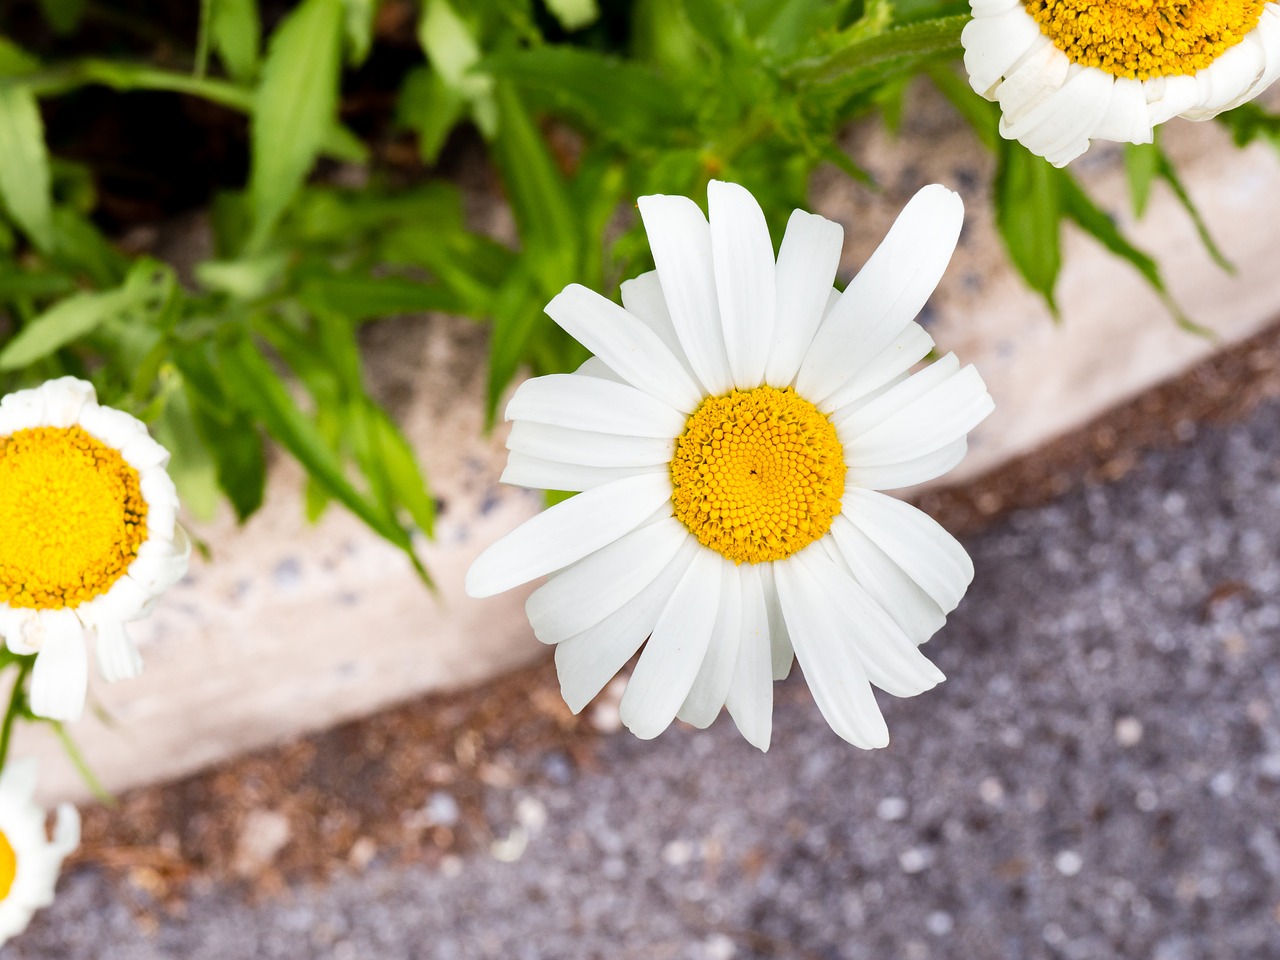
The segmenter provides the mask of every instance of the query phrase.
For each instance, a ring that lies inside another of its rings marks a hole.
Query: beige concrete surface
[[[299,472],[289,463],[276,463],[265,508],[242,530],[228,519],[194,527],[213,552],[215,563],[194,562],[191,574],[135,632],[147,661],[142,679],[91,690],[113,722],[89,716],[72,731],[110,789],[189,773],[227,756],[360,715],[431,690],[469,685],[528,661],[541,652],[522,615],[523,594],[473,602],[462,595],[462,574],[478,551],[539,507],[537,495],[496,487],[503,457],[500,439],[480,437],[484,339],[481,329],[465,321],[434,317],[380,324],[371,335],[370,360],[376,383],[416,444],[443,506],[436,543],[424,545],[423,556],[440,583],[436,597],[424,590],[402,557],[336,508],[313,527],[302,519]],[[961,191],[968,210],[960,250],[924,318],[941,347],[978,366],[998,404],[996,412],[974,437],[969,458],[952,478],[973,477],[1062,433],[1280,316],[1280,287],[1274,270],[1275,224],[1280,223],[1280,160],[1265,147],[1236,151],[1216,126],[1179,123],[1168,126],[1166,139],[1195,198],[1239,273],[1227,276],[1210,261],[1170,192],[1158,186],[1145,220],[1135,224],[1128,210],[1119,151],[1097,148],[1075,167],[1102,205],[1161,262],[1173,293],[1193,318],[1217,332],[1218,342],[1183,333],[1134,271],[1076,232],[1068,236],[1060,293],[1063,321],[1058,325],[1011,271],[994,231],[988,190],[990,162],[945,107],[924,99],[898,141],[869,126],[850,132],[850,149],[885,185],[879,196],[829,171],[817,178],[814,208],[847,226],[842,282],[866,259],[906,199],[925,183],[939,181]],[[44,797],[83,796],[84,790],[54,741],[41,731],[21,731],[15,750],[42,756]]]

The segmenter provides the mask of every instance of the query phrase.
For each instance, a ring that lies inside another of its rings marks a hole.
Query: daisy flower
[[[0,403],[0,632],[12,653],[36,655],[29,702],[34,714],[60,720],[77,720],[83,710],[87,681],[86,635],[93,635],[101,675],[112,681],[138,675],[142,659],[123,624],[148,615],[157,597],[186,574],[190,544],[175,519],[178,503],[175,488],[166,471],[168,453],[149,436],[145,426],[130,415],[98,404],[91,384],[68,376],[5,397]]]
[[[0,774],[0,944],[23,932],[35,911],[52,903],[57,880],[64,858],[77,848],[80,840],[80,820],[77,810],[69,804],[60,804],[57,810],[53,842],[49,840],[46,830],[46,813],[32,800],[36,784],[36,767],[34,759],[9,763]]]
[[[788,674],[795,652],[823,715],[839,735],[862,748],[884,746],[889,737],[870,684],[898,696],[918,695],[944,678],[917,650],[958,603],[974,572],[962,547],[927,515],[878,491],[916,484],[953,468],[966,453],[966,433],[993,409],[983,382],[951,354],[912,375],[933,341],[913,319],[932,292],[952,255],[963,219],[961,198],[938,185],[925,188],[908,204],[883,243],[842,295],[832,288],[844,238],[840,225],[799,210],[792,215],[776,261],[762,210],[741,186],[713,181],[709,187],[710,222],[687,197],[649,195],[638,202],[658,270],[622,284],[622,307],[579,285],[570,285],[545,308],[549,316],[595,354],[575,374],[538,377],[519,386],[508,406],[510,459],[502,480],[519,485],[582,492],[536,516],[485,550],[467,573],[467,592],[482,598],[550,574],[525,606],[536,636],[556,648],[562,694],[576,713],[645,645],[620,704],[623,722],[639,737],[654,738],[677,717],[705,728],[725,705],[746,738],[763,750],[770,741],[773,681]]]
[[[962,33],[966,67],[974,90],[1001,106],[1001,134],[1061,167],[1087,150],[1092,139],[1139,143],[1152,143],[1154,127],[1176,116],[1206,120],[1260,95],[1280,74],[1280,3],[1253,0],[969,0],[974,17]]]

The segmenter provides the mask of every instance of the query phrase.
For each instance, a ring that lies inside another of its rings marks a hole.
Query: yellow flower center
[[[46,609],[73,607],[107,591],[130,565],[146,535],[147,505],[140,492],[138,472],[115,451],[76,426],[68,428],[43,427],[21,430],[0,439],[0,600],[12,607]]]
[[[785,559],[825,534],[840,511],[846,472],[842,447],[830,422],[816,407],[791,391],[762,386],[755,389],[706,399],[688,420],[671,463],[674,513],[702,544],[734,561],[755,563]]]
[[[1028,13],[1036,20],[1044,34],[1075,63],[1098,68],[1115,76],[1142,79],[1198,73],[1239,42],[1257,25],[1268,0],[1023,0]]]
[[[9,894],[16,876],[17,868],[17,858],[12,846],[4,832],[0,830],[0,901],[6,899]]]

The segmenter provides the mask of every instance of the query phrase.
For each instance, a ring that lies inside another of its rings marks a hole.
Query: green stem
[[[8,753],[14,723],[23,703],[26,678],[31,669],[33,660],[25,659],[20,662],[2,725],[0,729],[0,769],[3,769]]]
[[[883,32],[856,42],[829,56],[800,63],[791,72],[793,78],[801,84],[810,85],[824,84],[839,80],[854,72],[876,67],[908,57],[920,58],[960,52],[960,34],[971,16],[958,15],[916,23]]]
[[[57,721],[45,721],[50,724],[73,765],[97,800],[106,806],[114,806],[116,801],[113,795],[107,791],[85,760],[78,747],[67,732],[64,724]]]
[[[204,79],[207,70],[210,42],[210,25],[213,0],[201,0],[196,52],[194,64],[193,75],[196,79]]]

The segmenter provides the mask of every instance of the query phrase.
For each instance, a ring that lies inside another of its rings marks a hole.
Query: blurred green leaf
[[[655,130],[681,131],[693,124],[693,117],[686,107],[680,90],[660,75],[644,66],[586,50],[557,46],[546,46],[491,56],[484,61],[485,70],[523,90],[533,92],[584,123],[594,134],[643,150],[656,146]]]
[[[447,86],[455,91],[470,105],[473,117],[484,134],[491,137],[497,132],[498,115],[493,99],[493,78],[473,69],[481,59],[480,48],[471,28],[447,0],[425,0],[418,28],[419,41],[432,66]]]
[[[107,291],[78,293],[59,301],[22,328],[0,351],[0,370],[18,369],[43,358],[75,340],[93,331],[105,322],[142,306],[155,299],[155,289],[151,280],[155,266],[145,261],[139,261],[127,281],[119,288]]]
[[[309,173],[327,132],[332,128],[337,104],[338,76],[341,68],[340,45],[343,14],[342,0],[304,0],[276,30],[270,41],[254,103],[252,118],[252,164],[249,187],[256,218],[248,249],[259,250]]]
[[[70,34],[77,28],[87,6],[87,0],[39,0],[39,4],[46,20],[55,32],[62,35]]]
[[[374,22],[379,0],[343,0],[345,12],[344,23],[344,31],[348,53],[348,62],[354,65],[360,65],[366,60],[372,47]]]
[[[397,123],[418,133],[419,153],[424,163],[433,165],[437,160],[448,135],[464,114],[467,100],[456,89],[449,86],[438,73],[428,67],[417,67],[406,76],[397,101]]]
[[[1214,239],[1198,208],[1178,175],[1175,167],[1166,152],[1160,149],[1157,160],[1157,175],[1168,185],[1183,208],[1191,219],[1201,241],[1209,255],[1219,267],[1229,273],[1236,273],[1236,267],[1225,255]]]
[[[1161,148],[1156,143],[1144,144],[1130,144],[1124,144],[1124,161],[1134,213],[1139,219],[1143,216],[1150,197],[1150,191],[1160,167]]]
[[[40,68],[39,60],[32,54],[25,50],[9,39],[0,34],[0,77],[4,77],[34,72]]]
[[[261,41],[261,28],[257,0],[207,0],[212,4],[210,14],[210,28],[211,40],[230,76],[238,82],[245,83],[251,80],[256,72]]]
[[[565,29],[571,31],[577,30],[589,25],[598,19],[600,12],[595,0],[545,0],[547,7]]]
[[[52,206],[49,159],[46,151],[43,125],[35,96],[29,87],[14,81],[0,80],[0,196],[11,216],[41,250],[48,251],[53,245]]]
[[[850,84],[869,70],[907,60],[920,60],[961,53],[960,32],[971,17],[961,15],[920,22],[880,32],[855,40],[834,53],[799,63],[788,71],[793,80],[805,88],[835,85],[842,87]]]
[[[1058,312],[1054,291],[1061,264],[1060,223],[1063,214],[1062,179],[1053,167],[1015,142],[1001,141],[998,156],[998,167],[994,184],[996,223],[1012,262],[1031,288],[1042,295],[1056,317]]]
[[[199,395],[198,386],[188,381],[187,389],[192,420],[213,464],[217,485],[230,501],[238,519],[242,523],[260,507],[264,498],[266,474],[263,441],[254,420],[235,408],[224,405],[222,418],[213,414],[207,398]]]
[[[400,314],[431,312],[458,312],[462,306],[457,297],[436,286],[397,276],[372,276],[356,272],[338,273],[327,271],[311,271],[303,277],[299,292],[300,300],[314,312],[325,310],[332,311],[353,322]]]
[[[176,487],[184,507],[197,518],[207,522],[215,515],[219,496],[218,472],[211,448],[201,441],[201,434],[193,417],[193,409],[184,393],[178,392],[169,398],[159,417],[150,427],[157,441],[172,454],[168,472]]]

